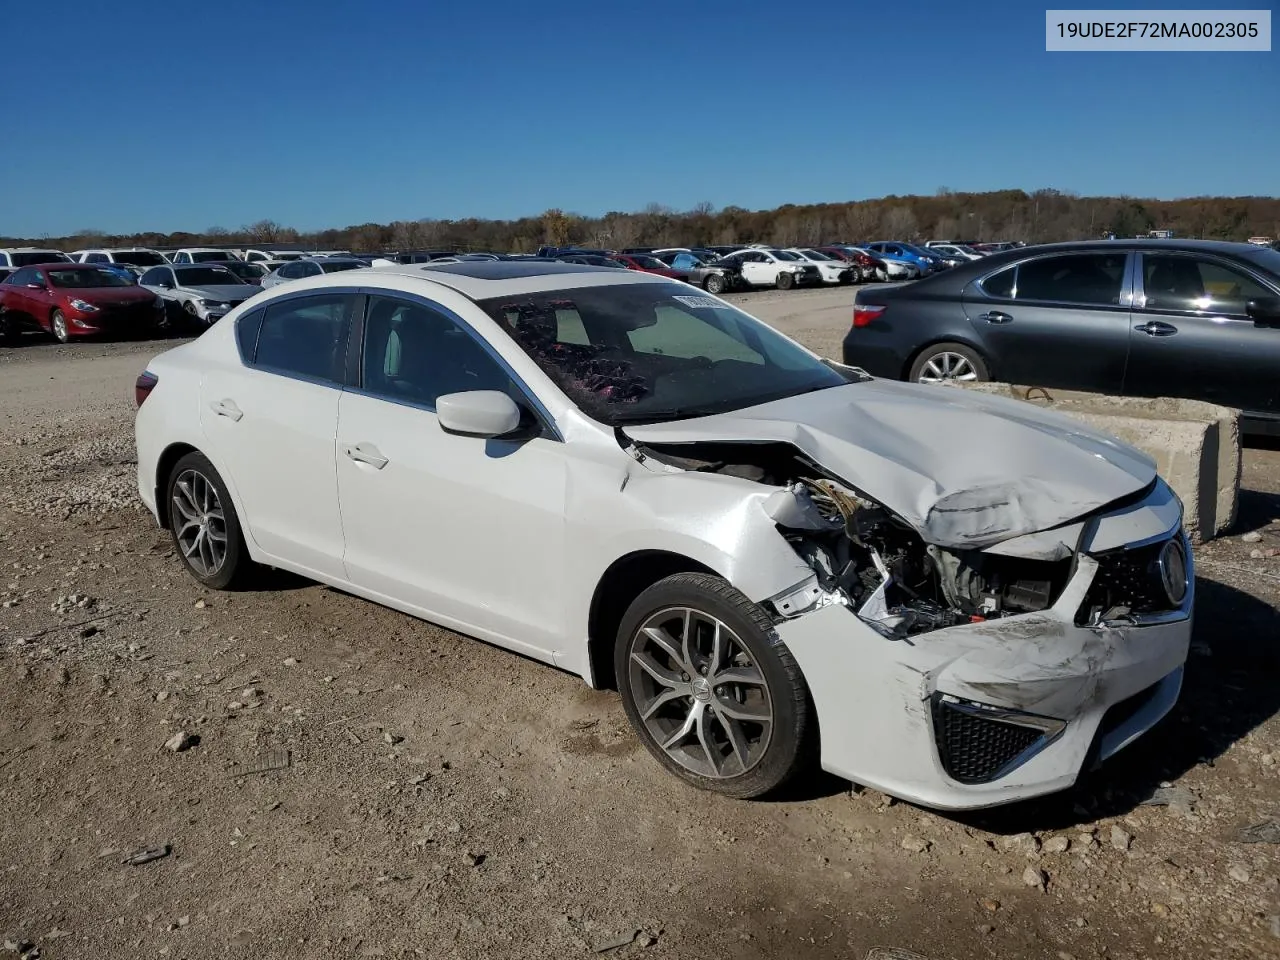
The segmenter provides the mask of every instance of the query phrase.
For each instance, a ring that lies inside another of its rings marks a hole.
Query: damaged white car
[[[247,302],[194,341],[156,357],[137,383],[139,492],[197,580],[229,588],[260,563],[294,572],[577,673],[595,687],[616,686],[639,738],[665,768],[695,785],[742,798],[770,792],[814,760],[837,775],[934,808],[977,808],[1057,791],[1152,727],[1176,702],[1190,636],[1194,575],[1179,502],[1144,455],[1062,416],[1000,398],[879,380],[825,361],[723,301],[645,274],[564,264],[509,261],[388,267],[297,282]]]

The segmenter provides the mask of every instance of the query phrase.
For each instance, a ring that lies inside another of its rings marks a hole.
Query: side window
[[[986,294],[994,298],[1008,299],[1014,297],[1016,267],[1010,267],[982,281],[981,286]]]
[[[281,278],[290,279],[294,279],[301,276],[300,269],[296,263],[289,263],[279,268],[278,274]]]
[[[185,263],[190,262],[190,258],[188,254],[184,252],[176,254],[173,261],[175,263]]]
[[[523,396],[508,374],[471,332],[461,327],[446,314],[421,304],[387,297],[372,297],[369,302],[362,365],[362,389],[375,396],[434,409],[437,398],[446,394],[477,390],[499,390],[521,403]]]
[[[241,356],[245,363],[252,365],[256,360],[255,356],[259,334],[265,314],[265,310],[258,310],[239,317],[236,322],[236,331],[237,341]]]
[[[1146,309],[1212,313],[1245,316],[1247,303],[1252,299],[1276,296],[1273,292],[1246,275],[1216,262],[1185,256],[1143,254],[1143,276]]]
[[[7,280],[10,284],[17,285],[24,285],[35,282],[34,276],[35,272],[29,269],[19,269],[10,276]]]
[[[701,318],[666,304],[659,304],[654,309],[654,323],[627,330],[627,336],[633,352],[690,359],[702,356],[711,361],[734,360],[763,366],[765,361],[763,356],[740,338],[741,332],[731,320],[727,331]]]
[[[303,265],[299,275],[303,277],[320,275],[323,271],[319,264],[314,262],[305,262]]]
[[[267,306],[258,337],[254,365],[277,372],[335,383],[341,382],[351,298],[345,294],[291,299]]]
[[[1125,253],[1113,254],[1067,254],[1042,258],[1021,264],[1017,269],[1016,286],[1016,299],[1075,304],[1119,305],[1122,290],[1126,258]]]
[[[85,256],[84,261],[86,263],[105,263],[109,262],[109,258],[104,253],[91,253]]]
[[[151,286],[157,285],[163,273],[163,268],[154,268],[143,273],[139,280],[139,284]]]
[[[266,259],[264,255],[255,251],[247,253],[246,261],[251,263],[260,261]]]

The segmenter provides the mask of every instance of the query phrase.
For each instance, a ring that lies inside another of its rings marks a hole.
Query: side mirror
[[[1280,323],[1280,298],[1272,297],[1258,298],[1248,301],[1246,308],[1247,315],[1255,321],[1269,324]]]
[[[500,437],[513,432],[519,428],[521,421],[521,411],[517,404],[506,394],[498,391],[478,390],[442,395],[437,398],[436,409],[441,428],[449,433],[486,439]]]

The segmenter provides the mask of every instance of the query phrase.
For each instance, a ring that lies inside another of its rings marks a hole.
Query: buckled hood
[[[975,549],[1070,522],[1147,487],[1155,477],[1155,463],[1142,452],[1064,415],[1011,399],[936,386],[872,380],[813,392],[725,414],[625,428],[625,435],[643,443],[670,444],[713,442],[782,442],[791,444],[838,478],[908,521],[929,543],[960,549]]]

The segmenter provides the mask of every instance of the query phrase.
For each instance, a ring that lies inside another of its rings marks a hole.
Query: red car
[[[843,246],[823,246],[816,249],[823,253],[854,265],[857,269],[855,276],[855,282],[865,282],[869,280],[886,278],[886,266],[882,260],[860,249]]]
[[[53,263],[20,268],[0,282],[0,335],[11,338],[24,326],[34,326],[48,332],[63,343],[75,337],[103,334],[149,334],[162,325],[165,315],[163,301],[123,272],[97,265]]]
[[[667,264],[654,257],[640,254],[615,254],[612,258],[622,263],[629,269],[681,280],[688,282],[689,272],[676,270]]]

